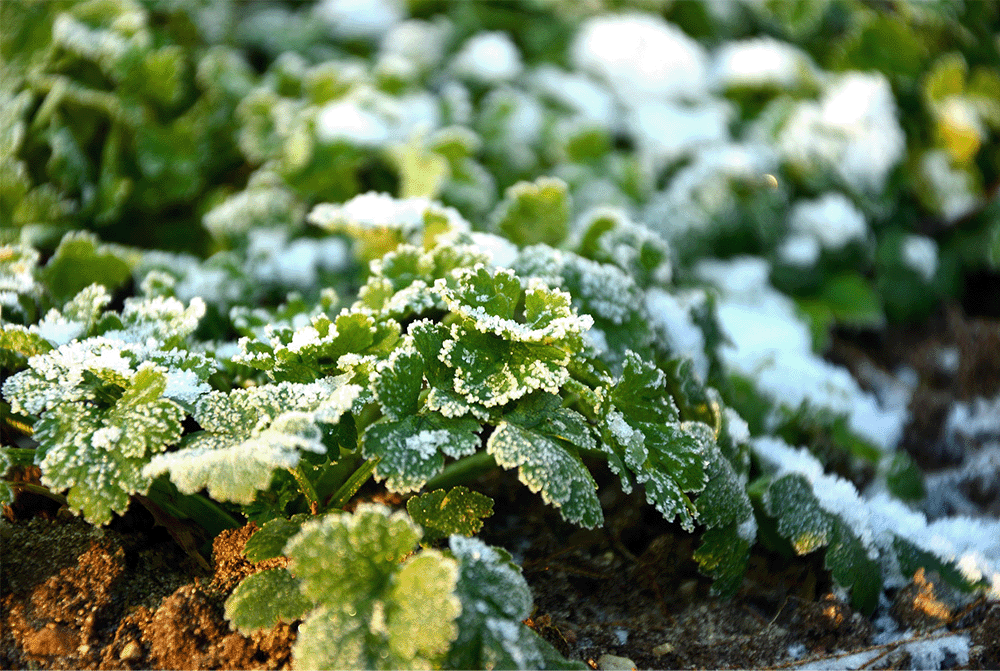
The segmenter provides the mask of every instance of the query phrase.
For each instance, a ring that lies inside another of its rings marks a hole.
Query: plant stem
[[[329,509],[338,509],[343,508],[350,499],[371,476],[380,460],[379,456],[364,462],[332,496],[327,507]]]
[[[21,489],[25,490],[29,492],[43,496],[63,505],[69,505],[66,497],[52,492],[45,487],[25,482],[17,482],[7,481],[8,486],[12,488]]]
[[[481,451],[474,454],[460,459],[449,464],[436,476],[432,478],[426,483],[424,488],[428,491],[466,483],[480,475],[496,468],[497,464],[492,455],[485,451]]]
[[[7,453],[14,465],[19,466],[29,466],[33,465],[36,452],[35,448],[17,448],[11,447],[7,449]]]
[[[317,492],[308,478],[300,463],[294,468],[288,468],[289,471],[295,479],[301,493],[305,496],[309,503],[312,514],[318,513],[319,500]]]

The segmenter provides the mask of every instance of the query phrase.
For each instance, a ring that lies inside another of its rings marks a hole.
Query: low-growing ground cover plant
[[[253,563],[285,557],[288,563],[247,577],[226,601],[226,617],[243,633],[301,619],[292,659],[297,667],[573,667],[525,624],[532,597],[510,554],[474,538],[494,502],[469,488],[484,471],[506,469],[570,523],[591,529],[605,522],[595,470],[605,467],[669,521],[701,537],[694,558],[723,598],[739,590],[754,545],[797,556],[820,551],[838,589],[859,611],[874,613],[884,591],[925,569],[968,593],[1000,594],[1000,524],[987,520],[930,519],[915,507],[926,493],[920,470],[897,445],[905,413],[820,357],[831,324],[871,325],[923,315],[954,290],[962,263],[995,268],[1000,227],[993,186],[1000,174],[998,40],[977,19],[998,16],[995,3],[961,7],[900,4],[892,14],[859,3],[814,1],[792,16],[779,6],[738,4],[725,16],[709,3],[608,12],[561,5],[377,3],[353,14],[346,5],[88,2],[4,4],[4,146],[0,295],[5,438],[0,465],[37,465],[42,486],[0,481],[4,502],[26,487],[56,498],[97,527],[136,504],[216,533],[251,520],[261,526],[244,551]],[[405,512],[355,500],[368,480],[407,498]],[[882,59],[872,45],[890,36],[904,46],[907,60]],[[839,21],[837,48],[826,54],[818,36]],[[899,112],[904,103],[932,132]]]

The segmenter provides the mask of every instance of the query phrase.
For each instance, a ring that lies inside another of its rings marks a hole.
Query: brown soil
[[[477,487],[495,499],[495,512],[482,531],[484,541],[508,548],[522,565],[537,606],[528,623],[566,655],[596,668],[610,668],[612,655],[628,659],[639,668],[767,668],[790,666],[789,647],[805,650],[805,659],[818,660],[872,647],[875,624],[835,597],[819,554],[787,559],[757,547],[741,590],[728,602],[713,598],[692,557],[698,538],[665,521],[634,494],[602,486],[607,525],[591,532],[568,525],[506,472],[482,478]],[[244,544],[256,529],[253,524],[219,535],[212,544],[211,571],[203,568],[137,506],[109,528],[97,529],[61,511],[49,501],[23,492],[0,521],[2,548],[0,580],[0,666],[7,668],[179,669],[184,668],[258,669],[289,668],[298,623],[280,625],[249,638],[231,630],[223,615],[224,599],[244,577],[281,559],[254,566],[241,557]],[[911,402],[912,419],[903,445],[926,470],[957,467],[975,451],[976,445],[948,446],[942,432],[944,417],[954,401],[1000,394],[1000,322],[964,319],[954,310],[923,329],[891,334],[838,334],[830,357],[848,365],[862,382],[877,387],[877,376],[909,364],[920,380]],[[964,631],[973,641],[967,668],[1000,668],[1000,603],[957,601],[930,576],[919,575],[896,595],[891,614],[919,639]],[[881,646],[875,668],[909,668],[909,657],[896,645]],[[958,350],[958,367],[941,366],[942,350]],[[978,501],[986,512],[998,501]]]

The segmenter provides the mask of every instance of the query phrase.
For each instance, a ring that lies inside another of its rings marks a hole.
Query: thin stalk
[[[288,469],[296,481],[300,491],[306,498],[309,503],[311,514],[318,514],[319,500],[318,495],[314,487],[307,477],[305,471],[300,464],[293,468]]]
[[[19,466],[29,466],[33,465],[36,452],[35,448],[16,448],[12,447],[7,449],[7,453],[14,465]]]
[[[327,507],[329,509],[342,509],[350,499],[371,476],[380,460],[379,456],[364,462],[332,496]]]
[[[496,462],[492,455],[485,451],[481,451],[474,454],[460,459],[449,464],[436,476],[430,479],[425,485],[425,490],[430,491],[434,489],[440,489],[460,484],[467,483],[476,477],[497,468]]]

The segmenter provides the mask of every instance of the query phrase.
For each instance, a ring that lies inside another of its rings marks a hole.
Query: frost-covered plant
[[[0,448],[0,465],[35,463],[46,487],[95,524],[144,501],[215,530],[244,518],[264,525],[246,549],[252,561],[287,556],[288,566],[257,573],[237,588],[226,610],[242,631],[303,618],[295,664],[307,666],[556,666],[559,657],[521,624],[531,600],[509,556],[472,538],[490,503],[467,488],[484,469],[507,468],[570,522],[589,528],[603,524],[598,463],[684,530],[701,534],[695,558],[721,595],[738,591],[752,546],[760,542],[777,552],[823,551],[835,581],[860,608],[873,608],[880,590],[927,566],[960,585],[997,584],[995,550],[962,543],[959,529],[915,517],[900,502],[921,497],[920,473],[895,449],[906,407],[865,393],[847,373],[818,357],[831,323],[873,325],[921,314],[937,296],[953,295],[958,262],[996,263],[1000,233],[989,189],[997,177],[996,37],[971,50],[962,30],[982,31],[987,2],[946,11],[905,5],[899,17],[843,2],[769,3],[697,3],[606,13],[597,4],[323,3],[299,7],[219,2],[117,3],[90,0],[71,4],[5,3],[3,122],[4,179],[0,239],[0,349],[6,426],[18,443]],[[409,517],[353,501],[367,479],[408,498]],[[892,39],[907,57],[892,59],[874,46]],[[348,564],[370,569],[370,580],[352,581]],[[416,572],[434,576],[433,589],[414,583]],[[933,122],[929,133],[914,127],[913,115]]]

